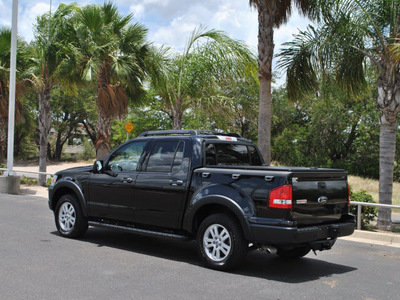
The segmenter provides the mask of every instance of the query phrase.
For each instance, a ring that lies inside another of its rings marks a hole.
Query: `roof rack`
[[[238,138],[242,137],[239,134],[235,133],[222,133],[210,131],[198,130],[161,130],[157,131],[148,131],[141,133],[138,137],[156,136],[159,135],[184,135],[197,136],[201,135],[226,136],[238,137]]]

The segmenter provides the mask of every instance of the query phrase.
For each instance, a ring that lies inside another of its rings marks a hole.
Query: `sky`
[[[257,12],[254,8],[250,8],[248,0],[115,0],[112,2],[118,6],[120,13],[125,14],[134,13],[134,22],[142,22],[148,29],[148,39],[157,45],[165,45],[180,51],[184,48],[186,41],[194,29],[201,25],[205,26],[209,29],[215,29],[224,31],[232,38],[244,41],[256,53],[257,45],[258,23]],[[36,0],[18,0],[18,33],[25,41],[29,42],[35,37],[32,29],[37,16],[41,15],[49,11],[51,2],[52,11],[55,11],[60,3],[69,3],[78,1]],[[292,39],[292,34],[298,33],[298,29],[305,30],[310,21],[300,16],[295,9],[288,23],[275,30],[274,38],[275,46],[275,54],[279,49],[281,44]],[[11,27],[12,5],[12,0],[0,0],[0,26]],[[82,6],[88,4],[102,4],[104,0],[81,0],[78,4]]]

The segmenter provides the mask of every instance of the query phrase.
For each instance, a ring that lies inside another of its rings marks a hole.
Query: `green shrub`
[[[370,222],[376,219],[377,217],[377,213],[378,209],[376,207],[368,206],[361,206],[361,228],[363,229],[367,229],[371,227]],[[376,203],[373,199],[373,197],[364,190],[359,190],[361,191],[355,192],[351,191],[351,201],[360,202]],[[356,205],[351,205],[350,208],[350,212],[356,216],[356,220],[357,220],[358,210],[358,206]]]
[[[48,178],[47,176],[46,182],[46,186],[49,187],[50,187],[50,186],[52,182],[53,176],[49,176]]]
[[[38,181],[37,179],[33,179],[25,176],[22,176],[20,180],[20,184],[25,184],[30,186],[34,185],[38,185]]]
[[[2,163],[0,163],[0,168],[6,168],[6,166]],[[0,175],[2,175],[4,171],[0,170]]]
[[[82,143],[84,147],[84,148],[83,152],[79,154],[78,158],[81,160],[85,160],[85,161],[93,159],[97,158],[96,157],[96,153],[93,146],[92,142],[91,142],[86,138],[84,138]]]

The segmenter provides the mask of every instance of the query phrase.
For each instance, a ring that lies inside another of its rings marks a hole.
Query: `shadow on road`
[[[314,258],[312,253],[302,259],[294,260],[286,260],[274,255],[269,255],[264,252],[258,251],[250,251],[243,266],[237,270],[230,273],[289,283],[299,283],[313,281],[325,277],[329,277],[335,274],[341,274],[357,270],[353,267],[332,263]],[[87,233],[80,241],[90,243],[96,244],[100,247],[108,247],[160,258],[182,262],[199,267],[203,267],[201,260],[198,254],[195,241],[185,242],[137,235],[123,232],[94,228],[90,228]],[[58,232],[52,232],[52,234],[59,236]]]

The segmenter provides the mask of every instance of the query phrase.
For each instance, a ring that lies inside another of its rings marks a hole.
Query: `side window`
[[[261,166],[262,164],[259,154],[254,146],[248,146],[250,157],[252,167],[253,166]]]
[[[179,141],[157,141],[154,145],[149,158],[147,166],[146,171],[151,172],[163,172],[167,173],[171,172],[172,165],[178,148]]]
[[[176,152],[172,168],[172,173],[178,172],[181,169],[183,161],[184,155],[184,147],[185,143],[182,141],[180,141]]]
[[[142,141],[140,142],[133,142],[126,145],[122,148],[113,153],[105,169],[114,171],[118,172],[119,171],[125,172],[136,171],[138,163],[143,153],[145,146],[147,142]]]
[[[216,154],[214,144],[207,144],[206,147],[205,151],[206,159],[206,165],[217,165]]]
[[[245,165],[261,166],[262,164],[259,154],[254,146],[229,143],[217,143],[213,144],[209,143],[211,144],[206,144],[205,152],[206,160],[206,165],[229,165],[240,166],[240,165],[247,166]]]
[[[215,144],[215,146],[217,150],[217,155],[218,165],[250,165],[249,157],[247,147],[246,145],[232,144]]]

